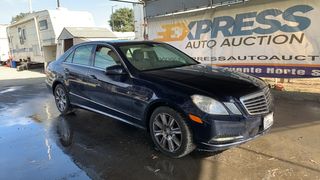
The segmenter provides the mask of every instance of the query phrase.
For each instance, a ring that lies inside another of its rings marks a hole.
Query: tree
[[[21,13],[13,17],[12,18],[11,23],[12,23],[16,22],[20,20],[29,14],[31,13]]]
[[[129,8],[119,8],[121,9],[117,9],[111,16],[109,22],[109,24],[112,28],[113,26],[113,31],[126,32],[130,32],[134,31],[134,19],[133,10]]]

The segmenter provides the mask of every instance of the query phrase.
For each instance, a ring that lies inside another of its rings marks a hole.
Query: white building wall
[[[64,27],[95,27],[95,23],[94,22],[93,17],[89,12],[81,11],[70,11],[64,8],[61,8],[57,10],[49,10],[50,18],[53,28],[53,33],[55,37],[55,43],[57,43],[57,39],[58,37],[61,33]]]
[[[0,25],[0,61],[6,61],[9,57],[8,55],[9,51],[9,47],[7,35],[6,30],[7,25]]]

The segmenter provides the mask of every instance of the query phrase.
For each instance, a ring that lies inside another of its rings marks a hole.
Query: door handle
[[[94,75],[90,74],[89,77],[93,79],[97,80],[97,77]]]
[[[87,78],[88,77],[91,79],[93,79],[89,82],[95,85],[96,86],[100,86],[100,81],[95,75],[91,74],[87,74]]]

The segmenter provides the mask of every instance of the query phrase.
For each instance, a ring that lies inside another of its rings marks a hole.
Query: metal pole
[[[114,30],[114,19],[111,17],[113,19],[111,20],[112,22],[112,28],[111,26],[113,32]],[[112,7],[111,5],[112,12],[111,16],[113,15],[113,7],[116,7],[118,5],[113,5]]]
[[[60,8],[60,0],[57,0],[57,8]]]
[[[114,31],[114,19],[112,17],[112,31]],[[118,5],[114,5],[111,7],[112,11],[112,16],[113,14],[113,7],[116,7]]]
[[[29,0],[29,11],[31,14],[33,10],[32,7],[32,0]]]
[[[111,7],[112,11],[111,17],[112,19],[112,28],[111,26],[113,32],[114,30],[114,18],[112,17],[113,15],[113,6]]]

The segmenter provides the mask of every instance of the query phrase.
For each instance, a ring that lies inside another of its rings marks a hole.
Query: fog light
[[[231,137],[215,137],[210,140],[210,143],[215,142],[221,143],[222,142],[227,142],[239,140],[245,138],[242,136],[233,136]]]

